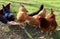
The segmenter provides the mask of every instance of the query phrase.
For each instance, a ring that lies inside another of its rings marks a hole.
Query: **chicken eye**
[[[25,11],[28,12],[28,10]]]
[[[56,17],[54,16],[50,17],[52,18]]]

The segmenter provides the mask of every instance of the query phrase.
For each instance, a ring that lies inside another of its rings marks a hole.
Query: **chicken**
[[[37,14],[43,9],[44,5],[40,5],[42,6],[38,9],[40,10],[37,10],[37,11],[30,14],[29,15],[29,16],[33,16]]]
[[[4,23],[5,24],[17,26],[18,25],[19,27],[20,23],[13,21],[8,21],[4,16],[0,14],[0,22]]]
[[[15,20],[15,16],[10,12],[10,10],[3,5],[2,4],[3,8],[3,13],[6,15],[4,15],[8,21],[14,21]]]
[[[50,23],[50,30],[55,30],[57,27],[57,23],[55,18],[55,14],[54,16],[53,11],[51,7],[51,12],[50,13],[47,17],[47,19]]]
[[[48,19],[42,18],[41,16],[38,18],[40,23],[40,27],[41,31],[45,32],[49,31],[49,27],[50,25],[49,21],[46,20]]]
[[[46,14],[46,10],[43,6],[42,4],[41,8],[42,7],[40,12],[39,10],[39,13],[35,15],[31,16],[33,15],[29,16],[31,15],[28,15],[28,23],[32,25],[35,25],[35,27],[39,27],[40,28],[39,16],[42,16],[40,17],[45,18]],[[43,8],[43,9],[42,10],[42,8]],[[36,13],[37,13],[37,12],[36,11]]]
[[[20,4],[19,12],[17,14],[17,21],[20,22],[24,22],[26,19],[28,15],[26,14],[28,13],[26,9],[23,5],[24,4]]]
[[[41,16],[38,17],[40,23],[40,27],[41,31],[46,32],[47,35],[48,33],[49,32],[52,30],[55,30],[57,26],[56,20],[55,19],[55,15],[53,13],[52,8],[51,11],[47,18],[44,18]]]
[[[47,17],[46,16],[46,9],[44,7],[38,14],[33,16],[33,18],[37,19],[37,17],[41,16],[43,18]]]
[[[10,4],[12,3],[10,3],[5,6],[5,7],[10,10]],[[1,10],[0,8],[0,14],[3,15],[4,15],[3,11],[3,7]]]

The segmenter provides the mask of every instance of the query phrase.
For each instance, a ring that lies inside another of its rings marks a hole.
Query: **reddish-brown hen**
[[[48,32],[52,30],[55,30],[57,26],[56,20],[55,19],[55,15],[53,14],[53,10],[51,8],[51,11],[47,18],[41,18],[43,17],[39,16],[40,25],[40,29],[44,32]]]
[[[50,23],[50,30],[55,30],[57,27],[57,23],[55,18],[55,14],[53,14],[53,11],[52,8],[50,13],[47,17],[47,19]]]
[[[42,16],[40,17],[45,18],[46,14],[46,10],[43,6],[43,9],[37,14],[33,16],[28,16],[28,18],[29,24],[34,25],[36,26],[34,27],[40,27],[39,16]],[[30,17],[30,18],[29,19],[29,17]]]

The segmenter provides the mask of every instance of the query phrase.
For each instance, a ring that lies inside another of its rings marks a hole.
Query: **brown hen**
[[[47,19],[50,23],[50,28],[48,29],[52,30],[55,30],[57,27],[57,23],[55,18],[55,14],[53,14],[53,11],[51,7],[51,12],[50,13],[47,17]]]
[[[55,15],[53,14],[53,10],[51,8],[51,11],[47,18],[42,18],[44,17],[39,16],[40,25],[40,29],[44,32],[50,32],[51,30],[55,30],[57,26],[56,20],[55,19]]]
[[[28,16],[28,18],[29,24],[34,25],[36,26],[34,27],[39,27],[40,28],[39,16],[42,16],[40,17],[45,18],[46,14],[46,10],[43,6],[43,9],[37,14],[33,16]]]
[[[27,16],[27,11],[25,7],[21,4],[20,5],[19,12],[17,14],[17,21],[20,22],[24,22],[26,20]]]

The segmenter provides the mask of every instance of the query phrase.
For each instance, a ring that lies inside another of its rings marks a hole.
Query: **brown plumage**
[[[31,18],[31,15],[29,20],[28,18],[28,20],[31,25],[35,25],[35,27],[39,27],[40,29],[40,23],[38,19],[39,19],[39,15],[40,16],[43,18],[45,18],[46,14],[46,9],[44,8],[43,7],[42,11],[41,11],[36,15],[32,16]]]
[[[47,17],[46,16],[46,9],[44,7],[39,13],[33,16],[29,16],[28,19],[28,20],[31,25],[35,25],[35,27],[39,27],[40,28],[39,16],[41,16],[43,18]],[[29,19],[29,17],[30,17],[30,18]]]
[[[11,3],[8,3],[6,6],[6,8],[10,10],[10,7]]]
[[[57,27],[57,23],[55,18],[55,14],[53,14],[53,10],[51,8],[51,11],[49,15],[48,14],[47,19],[50,23],[50,28],[51,30],[55,30]]]
[[[10,10],[10,4],[12,3],[8,3],[5,7]],[[3,15],[4,15],[2,7],[0,10],[0,14]]]
[[[40,29],[44,32],[48,32],[52,30],[55,30],[57,26],[56,20],[55,19],[55,15],[53,13],[52,8],[51,11],[47,18],[42,18],[41,16],[39,17],[40,25]]]
[[[49,31],[49,27],[50,25],[49,20],[48,22],[45,18],[39,17],[40,27],[41,31],[45,32]]]
[[[19,12],[17,14],[17,21],[20,22],[24,22],[27,17],[27,11],[25,7],[21,4],[20,5]]]
[[[39,21],[37,20],[39,19],[34,19],[33,17],[29,16],[27,18],[29,24],[33,25],[35,27],[39,27],[40,25]]]

